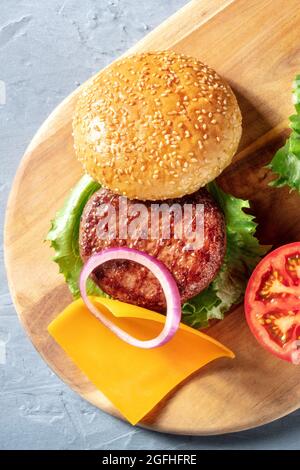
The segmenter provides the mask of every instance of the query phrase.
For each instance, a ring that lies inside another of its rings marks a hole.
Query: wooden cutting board
[[[296,73],[300,73],[300,15],[299,0],[200,0],[193,1],[140,42],[133,51],[170,49],[196,56],[213,67],[228,80],[237,95],[243,116],[243,135],[239,151],[233,163],[223,174],[220,181],[224,189],[239,197],[251,199],[253,208],[260,224],[258,234],[263,243],[281,244],[300,239],[300,198],[286,189],[272,190],[267,184],[271,176],[264,167],[287,135],[287,118],[293,111],[291,99],[291,86]],[[108,401],[73,364],[47,334],[47,325],[71,300],[68,290],[51,259],[53,254],[44,239],[49,227],[49,222],[81,174],[81,168],[74,157],[71,129],[71,119],[78,93],[77,89],[51,115],[34,137],[18,169],[7,208],[5,239],[5,256],[10,288],[21,321],[35,347],[54,371],[79,394],[100,408],[114,415],[119,415]],[[258,345],[249,332],[241,306],[223,321],[211,328],[209,333],[235,351],[237,358],[233,361],[222,359],[206,367],[180,387],[158,406],[141,424],[157,431],[187,434],[215,434],[241,430],[263,424],[291,412],[300,406],[300,368],[273,358]]]

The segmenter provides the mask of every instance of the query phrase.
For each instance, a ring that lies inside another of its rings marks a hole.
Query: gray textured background
[[[79,84],[122,53],[168,16],[185,4],[187,0],[19,0],[0,0],[0,79],[6,83],[7,97],[6,105],[0,105],[0,194],[1,234],[6,201],[13,177],[24,150],[37,129],[54,107]],[[20,327],[10,297],[3,267],[3,244],[1,239],[0,300],[0,449],[149,449],[242,448],[246,449],[265,448],[277,448],[300,449],[300,411],[274,423],[258,429],[231,435],[203,438],[162,435],[132,427],[101,412],[78,397],[52,373],[36,352]]]

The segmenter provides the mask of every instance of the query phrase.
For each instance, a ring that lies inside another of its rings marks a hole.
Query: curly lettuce
[[[58,264],[60,273],[64,275],[65,280],[74,298],[80,297],[80,292],[78,282],[81,269],[83,265],[79,251],[79,233],[80,219],[84,208],[87,202],[93,193],[100,188],[100,185],[85,174],[71,192],[64,205],[52,221],[46,240],[50,241],[55,253],[53,260]],[[100,288],[90,279],[87,285],[88,295],[104,295]]]
[[[213,182],[208,185],[209,190],[225,215],[227,235],[227,249],[224,261],[218,275],[208,288],[195,297],[191,299],[183,305],[183,321],[195,328],[207,326],[210,319],[222,319],[231,306],[240,302],[250,273],[267,249],[261,246],[254,235],[256,226],[252,216],[245,213],[244,209],[249,207],[249,202],[235,198],[225,193]],[[93,193],[101,186],[85,174],[72,191],[62,209],[56,214],[47,237],[55,252],[54,261],[58,264],[60,272],[64,275],[66,281],[74,298],[78,298],[80,294],[78,282],[82,264],[79,251],[79,228],[81,215],[88,200]],[[88,284],[88,292],[90,295],[107,296],[91,279]]]
[[[293,190],[300,192],[300,75],[298,75],[295,80],[293,90],[293,101],[295,106],[296,114],[289,118],[292,131],[284,146],[278,150],[270,163],[267,167],[271,169],[276,174],[276,178],[269,185],[275,187],[289,186]]]
[[[222,191],[214,181],[207,186],[209,191],[220,207],[225,217],[227,240],[227,245],[226,252],[222,266],[217,276],[207,288],[199,294],[185,303],[182,308],[184,322],[195,328],[207,327],[211,319],[223,319],[225,314],[232,306],[241,302],[250,274],[253,269],[269,248],[270,247],[260,245],[255,235],[257,225],[254,221],[254,216],[244,212],[244,209],[249,209],[249,201],[236,198]]]

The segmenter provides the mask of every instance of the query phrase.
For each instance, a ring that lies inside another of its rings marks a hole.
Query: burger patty
[[[155,200],[155,204],[166,204],[170,207],[177,203],[183,209],[188,203],[192,214],[190,227],[195,231],[198,204],[203,206],[203,244],[191,246],[191,236],[184,233],[180,236],[179,226],[184,227],[183,219],[177,219],[173,212],[169,212],[169,237],[162,237],[163,219],[161,214],[155,227],[159,227],[159,233],[152,233],[153,225],[151,201],[144,201],[130,200],[119,196],[106,189],[101,189],[92,195],[83,212],[81,220],[79,241],[81,258],[84,262],[93,254],[109,247],[129,247],[148,253],[163,262],[173,275],[179,288],[182,303],[199,293],[209,285],[219,270],[225,253],[226,241],[224,217],[217,205],[206,189],[201,189],[193,194],[177,199],[168,200],[161,202]],[[162,289],[158,281],[149,270],[135,262],[124,260],[116,260],[107,262],[101,266],[93,273],[94,279],[103,291],[118,300],[158,311],[164,311],[166,304]],[[131,235],[124,239],[120,223],[127,228]],[[126,202],[128,216],[124,217],[123,206]],[[143,204],[143,219],[139,207],[135,204]]]

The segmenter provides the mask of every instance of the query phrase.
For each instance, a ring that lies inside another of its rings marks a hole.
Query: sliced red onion
[[[83,301],[93,315],[122,340],[134,346],[146,349],[155,348],[168,342],[175,334],[179,327],[181,316],[181,301],[179,291],[176,282],[171,274],[164,264],[155,258],[143,252],[129,248],[118,247],[116,248],[109,248],[91,256],[85,264],[80,275],[80,290]],[[106,316],[102,314],[94,304],[90,300],[87,294],[86,287],[87,280],[94,270],[107,261],[122,259],[133,261],[142,265],[149,269],[159,281],[162,287],[166,300],[167,307],[166,320],[162,331],[157,337],[150,340],[140,340],[130,335],[110,321]]]

